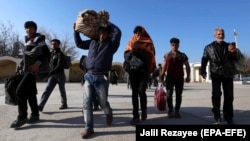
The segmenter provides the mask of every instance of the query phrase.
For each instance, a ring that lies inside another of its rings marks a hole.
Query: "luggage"
[[[166,111],[167,105],[166,92],[163,85],[161,84],[159,84],[155,91],[154,98],[154,105],[158,111]]]
[[[17,104],[17,100],[16,89],[20,81],[22,80],[23,76],[23,71],[17,71],[13,76],[8,79],[7,80],[5,84],[5,104],[12,105],[16,106]]]

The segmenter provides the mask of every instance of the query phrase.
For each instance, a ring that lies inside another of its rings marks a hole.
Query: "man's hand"
[[[203,77],[201,78],[206,79],[207,75],[206,73],[200,75]]]
[[[23,70],[23,67],[20,63],[17,69],[19,70]]]
[[[73,29],[75,32],[76,23],[73,23]]]
[[[160,74],[159,80],[162,84],[164,81],[164,79],[165,75],[163,73],[161,76]]]
[[[189,83],[191,79],[189,78],[191,77],[187,77],[185,81],[188,83]]]
[[[31,65],[30,68],[31,72],[36,73],[39,71],[39,67],[40,65],[35,63]]]
[[[232,53],[236,52],[237,48],[236,47],[236,43],[234,42],[230,43],[229,43],[228,47],[228,51]]]

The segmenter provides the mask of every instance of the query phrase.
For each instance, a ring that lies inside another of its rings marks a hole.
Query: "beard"
[[[217,43],[218,42],[220,42],[224,41],[224,39],[216,38]]]

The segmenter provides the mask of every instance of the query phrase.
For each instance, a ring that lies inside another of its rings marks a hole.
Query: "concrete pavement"
[[[4,102],[5,97],[4,90],[4,84],[0,84],[1,93],[0,94],[0,139],[3,141],[56,141],[54,140],[63,141],[78,141],[83,140],[80,135],[83,130],[84,126],[83,116],[81,111],[83,87],[79,83],[66,83],[66,88],[69,108],[65,110],[59,110],[60,104],[60,95],[57,85],[54,90],[45,107],[43,113],[40,114],[40,121],[35,124],[27,124],[17,129],[10,128],[10,124],[16,119],[17,113],[17,106],[6,105]],[[155,88],[149,89],[147,90],[148,100],[148,119],[139,123],[144,125],[205,125],[214,124],[213,115],[211,111],[211,83],[185,83],[181,111],[182,118],[178,119],[168,119],[166,112],[158,112],[154,106],[154,92]],[[110,85],[109,94],[109,101],[113,109],[114,118],[112,126],[106,126],[106,117],[101,110],[94,112],[95,133],[89,140],[98,141],[96,140],[109,141],[135,141],[136,138],[135,133],[136,128],[128,123],[131,119],[132,115],[131,92],[124,83],[120,83],[117,85]],[[235,123],[242,125],[250,125],[250,110],[249,112],[250,104],[249,105],[250,97],[250,85],[235,84],[235,97],[234,101],[235,117]],[[38,91],[38,101],[40,101],[41,94],[45,88],[46,83],[37,83]]]

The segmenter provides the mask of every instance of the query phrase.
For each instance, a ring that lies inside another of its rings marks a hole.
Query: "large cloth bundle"
[[[90,38],[98,39],[98,27],[101,26],[106,27],[108,25],[109,21],[109,14],[108,12],[104,10],[97,12],[93,10],[84,9],[86,10],[79,12],[77,17],[75,30],[82,33],[86,36]]]

